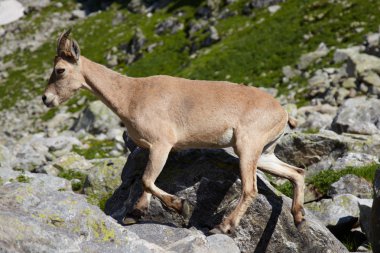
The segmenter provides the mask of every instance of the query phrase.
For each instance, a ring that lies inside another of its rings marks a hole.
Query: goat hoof
[[[213,229],[209,231],[209,234],[213,235],[218,234],[224,234],[223,231],[216,227],[214,228]]]
[[[301,229],[305,226],[303,225],[306,224],[306,221],[303,217],[302,220],[297,222],[295,222],[296,228],[299,230],[303,230]]]
[[[122,221],[123,224],[126,225],[132,225],[138,223],[138,219],[134,217],[125,217]]]
[[[184,199],[182,201],[182,209],[181,214],[185,219],[189,219],[191,215],[191,207],[188,201]]]

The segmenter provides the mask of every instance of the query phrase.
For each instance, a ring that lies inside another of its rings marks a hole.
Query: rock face
[[[342,177],[336,182],[331,185],[330,188],[327,193],[330,196],[332,196],[340,194],[351,194],[357,197],[362,198],[371,198],[372,194],[372,191],[371,184],[364,179],[357,176],[355,175],[349,174]]]
[[[366,97],[358,97],[346,100],[339,110],[335,118],[332,127],[338,132],[343,132],[363,134],[380,134],[380,100],[376,99],[366,99]]]
[[[10,23],[21,18],[24,14],[24,8],[20,2],[15,0],[6,0],[4,1],[0,1],[0,25],[4,25],[5,24]]]
[[[142,224],[129,227],[124,227],[118,224],[111,218],[105,215],[98,207],[88,204],[83,195],[72,193],[69,181],[49,175],[27,173],[32,176],[26,183],[10,182],[0,186],[0,246],[1,252],[9,253],[18,252],[31,252],[35,253],[44,252],[92,252],[108,252],[115,253],[124,252],[142,253],[151,252],[157,253],[170,252],[213,253],[227,251],[233,253],[241,252],[231,238],[225,235],[205,236],[199,231],[156,224]]]
[[[116,115],[107,107],[100,101],[95,101],[90,103],[88,107],[83,111],[74,124],[71,129],[75,131],[79,131],[80,129],[84,129],[89,132],[95,134],[104,133],[111,129],[115,128],[119,128],[119,123],[120,121]]]
[[[299,132],[293,132],[285,135],[281,140],[275,151],[277,156],[288,163],[293,164],[299,167],[307,167],[307,173],[312,174],[325,169],[342,169],[348,166],[362,166],[378,162],[377,156],[380,151],[380,135],[359,135],[349,134],[339,135],[332,131],[322,130],[316,134],[311,134]]]
[[[336,231],[341,231],[348,230],[348,231],[352,228],[354,224],[358,222],[359,216],[359,208],[358,203],[359,199],[351,194],[342,194],[338,195],[331,199],[324,199],[318,202],[313,202],[305,205],[307,208],[324,223],[324,225]]]
[[[224,215],[232,210],[240,193],[241,182],[238,178],[238,160],[223,150],[190,150],[171,154],[163,171],[157,181],[157,185],[164,190],[188,200],[191,206],[191,217],[185,220],[184,218],[162,206],[161,202],[153,198],[148,212],[142,220],[171,223],[179,227],[184,225],[193,226],[206,232],[221,221]],[[258,179],[259,194],[243,218],[240,225],[232,236],[242,252],[276,252],[280,247],[282,252],[346,252],[345,248],[330,233],[325,227],[321,225],[311,216],[307,215],[307,221],[298,229],[294,226],[293,219],[290,212],[291,200],[277,193],[265,180]],[[105,212],[120,221],[124,218],[124,215],[132,210],[134,204],[142,192],[141,177],[147,161],[148,151],[133,147],[133,143],[127,142],[133,151],[129,157],[122,174],[122,184],[106,204]]]

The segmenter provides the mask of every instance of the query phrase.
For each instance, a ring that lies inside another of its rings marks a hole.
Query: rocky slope
[[[369,251],[371,242],[373,251],[377,253],[378,179],[373,185],[380,152],[380,34],[377,30],[380,20],[377,14],[380,4],[376,1],[342,0],[274,1],[270,0],[200,1],[150,1],[134,0],[123,3],[116,1],[24,1],[19,1],[25,10],[19,20],[0,25],[0,127],[0,249],[6,252],[59,252],[64,250],[74,252],[219,252],[223,249],[229,252],[275,252],[279,247],[286,252],[344,252],[346,247],[351,251]],[[74,34],[86,56],[118,71],[133,76],[168,74],[192,78],[227,80],[259,86],[278,98],[300,125],[297,129],[285,135],[275,153],[286,162],[306,168],[307,173],[305,197],[308,221],[299,231],[293,226],[289,211],[290,199],[292,186],[288,181],[260,174],[260,194],[250,208],[239,229],[231,236],[207,236],[207,231],[221,219],[234,205],[239,192],[236,158],[223,151],[194,150],[172,154],[158,184],[168,191],[189,199],[192,207],[192,214],[187,220],[173,213],[155,199],[143,223],[127,227],[118,224],[133,205],[142,189],[138,181],[146,159],[146,152],[123,140],[123,127],[111,111],[87,93],[82,93],[59,108],[48,111],[41,103],[40,94],[50,73],[56,35],[67,26],[74,26]],[[372,194],[376,200],[372,209]]]

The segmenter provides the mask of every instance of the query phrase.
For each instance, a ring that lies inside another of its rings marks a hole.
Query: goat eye
[[[56,73],[59,74],[61,74],[65,72],[65,69],[61,68],[57,69],[56,68]]]

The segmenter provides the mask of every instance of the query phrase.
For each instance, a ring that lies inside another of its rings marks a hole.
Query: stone
[[[206,237],[203,233],[195,229],[187,229],[170,226],[145,223],[147,224],[140,224],[128,226],[128,230],[134,232],[142,239],[162,247],[166,250],[176,252],[181,252],[185,253],[189,252],[216,252],[237,252],[235,253],[241,252],[232,239],[225,235],[214,235]]]
[[[360,213],[358,203],[358,198],[353,195],[349,194],[341,194],[335,196],[331,199],[323,199],[319,201],[305,204],[305,207],[314,215],[323,222],[323,224],[331,230],[335,234],[346,232],[351,230],[358,222]]]
[[[126,162],[126,158],[121,157],[117,158],[95,159],[90,161],[92,165],[87,175],[83,190],[86,195],[89,196],[89,201],[93,204],[98,206],[108,198],[112,194],[113,190],[117,188],[121,183],[121,174],[123,166]]]
[[[371,244],[373,252],[380,252],[380,237],[377,235],[380,235],[380,215],[379,217],[380,209],[380,169],[379,167],[376,171],[374,180],[373,185],[374,194],[373,197],[373,203],[371,212],[370,227],[369,226],[370,234],[372,236],[369,237]]]
[[[116,128],[120,128],[120,120],[116,114],[112,112],[109,108],[100,101],[95,101],[90,103],[86,109],[81,113],[70,130],[77,131],[83,129],[89,132],[94,134],[107,133],[111,129]]]
[[[371,198],[372,196],[372,187],[370,183],[364,179],[355,175],[349,174],[345,175],[331,185],[327,193],[327,195],[332,197],[336,195],[347,194],[351,194],[359,198]]]
[[[380,100],[374,98],[368,99],[365,97],[357,97],[355,98],[351,98],[346,100],[340,108],[332,124],[332,129],[337,132],[340,133],[344,132],[362,134],[380,134]]]
[[[315,134],[310,134],[295,132],[290,133],[281,138],[280,141],[275,150],[276,155],[281,159],[289,163],[299,167],[306,167],[325,159],[328,157],[335,159],[343,155],[348,148],[346,144],[340,140],[339,136],[330,131],[321,131]]]
[[[362,78],[363,81],[368,85],[375,87],[380,88],[380,78],[378,74],[372,71],[369,71],[365,73],[365,74]]]
[[[76,153],[67,153],[47,165],[43,167],[43,172],[44,172],[50,175],[57,176],[60,172],[64,172],[73,171],[82,173],[87,174],[92,167],[93,165],[90,161],[86,160],[83,156],[81,156]]]
[[[295,69],[294,69],[290,66],[286,66],[282,68],[282,72],[285,77],[289,79],[291,79],[295,77],[300,75],[302,73],[299,70]]]
[[[298,128],[305,129],[315,130],[324,129],[329,129],[338,109],[337,107],[326,104],[311,106],[306,106],[299,108],[297,112]]]
[[[37,174],[35,178],[28,183],[10,183],[0,187],[0,242],[0,248],[5,252],[23,251],[32,252],[153,252],[165,252],[162,248],[139,238],[136,234],[127,230],[108,217],[98,208],[87,203],[83,195],[76,194],[62,187],[68,184],[66,180],[53,177],[48,175]],[[57,181],[66,183],[57,183]]]
[[[22,4],[18,1],[14,0],[2,0],[4,1],[0,1],[0,25],[4,25],[15,21],[19,19],[24,16],[24,8]]]
[[[333,58],[335,63],[340,63],[345,61],[348,60],[350,55],[352,54],[359,53],[364,50],[364,47],[362,46],[354,46],[356,47],[352,47],[344,49],[337,49],[334,54],[334,56]]]
[[[333,164],[332,162],[332,167],[335,171],[336,170],[344,169],[348,167],[361,167],[367,165],[373,164],[379,162],[379,157],[375,155],[365,154],[367,153],[352,152],[348,152],[341,157],[337,158],[335,162]]]
[[[210,26],[208,29],[208,33],[209,33],[208,37],[203,41],[201,46],[203,47],[207,47],[212,45],[219,41],[220,41],[220,36],[219,38],[218,32],[214,26]]]
[[[316,51],[312,52],[302,55],[297,66],[298,66],[298,69],[303,70],[307,69],[308,66],[317,60],[325,56],[329,53],[330,50],[327,48],[326,44],[322,43],[318,46],[318,47]]]
[[[281,6],[279,5],[271,5],[273,6],[269,6],[268,9],[269,13],[273,14],[280,10],[281,8]]]
[[[161,35],[167,33],[174,34],[178,32],[179,31],[184,29],[184,25],[175,17],[171,17],[156,25],[155,30],[155,32],[159,35]]]
[[[146,13],[147,10],[145,5],[144,0],[133,0],[129,2],[127,6],[128,10],[134,13]]]
[[[352,77],[359,76],[364,76],[367,72],[372,71],[378,73],[380,73],[380,58],[370,55],[358,53],[350,53],[349,56],[347,64],[347,71],[348,75]]]
[[[179,152],[171,153],[163,170],[156,182],[157,186],[166,191],[188,200],[190,207],[190,216],[185,218],[164,207],[156,198],[152,198],[148,213],[142,217],[141,223],[149,222],[171,224],[177,227],[192,226],[205,232],[212,228],[222,220],[223,216],[231,211],[235,205],[240,194],[241,181],[238,177],[238,160],[223,150],[186,150]],[[294,225],[292,216],[290,212],[291,200],[277,192],[263,177],[259,176],[258,183],[259,193],[243,218],[241,224],[231,236],[242,252],[276,252],[280,247],[283,252],[324,252],[328,250],[332,252],[347,252],[340,242],[334,238],[327,229],[311,216],[307,215],[305,223],[298,230]],[[142,192],[141,178],[143,169],[146,165],[148,154],[146,150],[138,148],[133,149],[123,170],[122,177],[123,183],[106,203],[105,212],[120,222],[132,208]],[[127,143],[128,146],[133,147],[134,145]]]
[[[86,17],[86,14],[84,10],[82,10],[76,9],[78,10],[73,10],[71,13],[71,20],[82,19]]]

